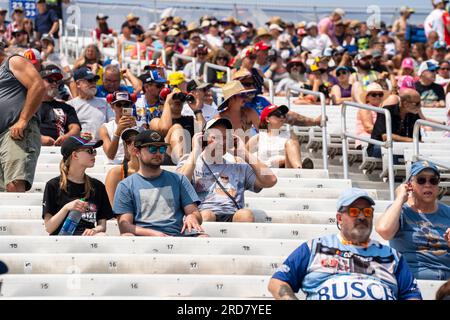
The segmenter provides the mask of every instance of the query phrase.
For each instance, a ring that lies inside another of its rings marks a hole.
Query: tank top
[[[258,158],[265,164],[270,167],[271,165],[271,161],[278,158],[285,157],[285,145],[289,138],[290,140],[290,132],[287,130],[281,130],[278,135],[269,136],[265,130],[259,132],[258,151]]]
[[[343,88],[340,84],[336,84],[339,86],[341,93],[341,97],[344,98],[350,98],[351,96],[352,90],[352,86],[351,83],[347,89]]]
[[[5,59],[3,63],[0,66],[0,133],[3,133],[17,121],[23,108],[26,98],[27,90],[14,76],[9,67],[9,62],[12,56]],[[36,113],[32,118],[37,118]]]
[[[114,160],[111,160],[105,156],[106,164],[113,164],[117,165],[122,164],[124,157],[124,148],[122,139],[119,139],[118,149]],[[116,131],[117,127],[115,120],[108,121],[110,122],[104,124],[104,127],[107,129],[108,135],[111,141],[113,140],[114,132]]]
[[[355,131],[356,135],[370,138],[371,134],[365,131],[364,126],[362,120],[361,114],[362,110],[358,110],[356,118],[356,126]],[[370,111],[372,118],[372,124],[374,125],[377,118],[377,113],[373,111]],[[355,140],[355,146],[357,147],[360,145],[362,145],[362,141],[358,140]]]

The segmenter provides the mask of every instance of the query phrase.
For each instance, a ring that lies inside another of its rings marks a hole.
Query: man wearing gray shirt
[[[234,148],[227,148],[228,142],[227,134],[232,134],[232,123],[226,118],[208,120],[202,133],[195,134],[193,138],[193,151],[181,159],[176,170],[187,177],[192,182],[201,202],[199,207],[203,221],[240,222],[254,222],[253,212],[249,209],[244,209],[244,192],[248,190],[259,193],[263,188],[270,188],[276,184],[277,178],[267,166],[247,151],[243,142],[238,136],[233,135]],[[202,149],[203,140],[207,145]],[[237,154],[236,158],[233,154]]]
[[[100,78],[87,68],[85,66],[74,71],[74,79],[76,83],[79,96],[67,102],[70,105],[76,110],[78,118],[80,122],[84,132],[89,132],[96,140],[100,139],[98,132],[100,126],[115,118],[114,112],[105,100],[106,99],[94,97],[97,91],[96,82]]]
[[[15,192],[24,192],[30,189],[32,185],[38,157],[40,152],[41,138],[38,120],[36,113],[40,106],[44,91],[43,81],[34,66],[28,60],[23,57],[15,55],[7,57],[3,47],[0,47],[0,167],[0,191]]]

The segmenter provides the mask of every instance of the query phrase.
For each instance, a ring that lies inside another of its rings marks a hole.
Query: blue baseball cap
[[[167,79],[163,78],[158,72],[157,70],[149,70],[149,71],[141,75],[139,78],[143,83],[143,84],[154,83],[158,83],[163,84],[167,83]]]
[[[440,173],[436,165],[433,163],[429,161],[418,161],[414,163],[413,162],[410,173],[408,177],[407,181],[411,180],[411,178],[417,175],[424,170],[429,169],[434,171],[438,177],[440,177]]]
[[[355,72],[354,71],[354,69],[350,67],[346,66],[338,66],[340,67],[336,68],[336,72],[339,72],[341,70],[345,70],[351,73]]]
[[[73,77],[75,81],[82,80],[91,80],[95,79],[97,82],[100,78],[100,77],[92,72],[91,70],[86,67],[82,67],[80,68],[75,70],[73,74]]]
[[[8,268],[5,263],[4,264],[1,260],[0,262],[0,274],[4,274],[8,272]]]
[[[441,40],[442,41],[436,41],[433,46],[435,50],[436,49],[446,49],[447,47],[447,46],[446,42]]]
[[[365,190],[358,188],[351,188],[344,190],[337,202],[337,211],[340,211],[342,207],[348,206],[350,205],[357,200],[361,198],[366,199],[371,205],[375,205],[374,201]]]

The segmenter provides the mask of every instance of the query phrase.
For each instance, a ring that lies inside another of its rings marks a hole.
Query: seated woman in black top
[[[425,117],[421,111],[421,98],[418,92],[413,89],[404,89],[400,91],[400,96],[392,95],[387,99],[385,100],[383,108],[389,110],[391,115],[392,140],[399,142],[413,142],[413,131],[416,120],[422,119],[438,123],[442,123]],[[372,139],[380,141],[387,141],[385,114],[377,114],[377,118],[372,131],[371,136]],[[369,156],[381,158],[381,147],[369,144],[367,151]],[[398,156],[394,156],[394,162],[398,164]]]
[[[63,156],[60,166],[60,173],[61,175],[48,181],[45,188],[43,202],[43,218],[45,222],[45,228],[50,235],[58,235],[69,212],[75,210],[82,213],[81,219],[73,235],[91,236],[98,235],[105,235],[106,229],[106,221],[114,216],[112,211],[105,188],[102,182],[90,177],[85,174],[86,169],[94,167],[95,163],[96,148],[102,145],[102,140],[93,143],[76,136],[72,136],[63,143],[61,148],[61,152]],[[85,201],[81,201],[82,197]]]

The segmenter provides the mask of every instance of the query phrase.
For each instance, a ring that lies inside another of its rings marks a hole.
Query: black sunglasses
[[[120,108],[124,108],[131,107],[131,103],[127,102],[118,102],[113,105]]]
[[[44,79],[50,84],[57,84],[61,81],[59,80],[49,78]]]
[[[381,98],[385,95],[382,93],[369,93],[368,96],[376,98]]]
[[[425,185],[427,182],[427,180],[430,184],[435,186],[439,184],[440,180],[438,177],[435,176],[428,179],[425,177],[417,177],[416,180],[417,184],[421,185]]]
[[[340,72],[336,72],[336,76],[338,77],[342,75],[346,75],[349,73],[346,71],[338,71]]]

